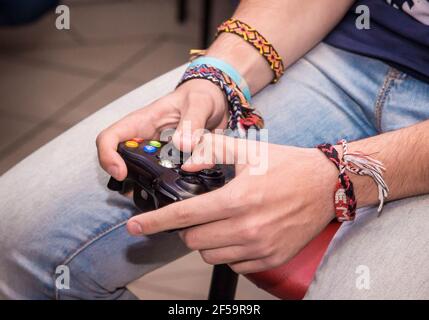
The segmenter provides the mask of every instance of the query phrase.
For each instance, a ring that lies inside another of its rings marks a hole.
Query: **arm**
[[[334,217],[333,195],[339,170],[318,150],[268,144],[269,161],[267,171],[262,175],[253,175],[249,173],[254,164],[241,165],[237,167],[238,174],[231,182],[221,189],[170,205],[160,209],[134,217],[128,221],[128,229],[133,235],[150,234],[169,229],[188,228],[180,233],[188,248],[199,250],[204,260],[211,264],[227,263],[238,273],[256,272],[276,267],[289,260],[324,228]],[[392,200],[429,193],[429,120],[417,125],[351,143],[348,148],[352,151],[360,151],[369,154],[382,161],[387,169],[385,177],[391,191],[388,200]],[[234,159],[244,158],[240,153],[259,143],[246,140],[240,140],[224,137],[223,142],[212,147],[210,142],[201,149],[214,150],[215,159],[220,162],[224,157],[224,151],[233,152]],[[377,204],[377,191],[371,178],[349,174],[354,184],[359,207]],[[195,162],[185,164],[186,170],[195,171],[207,166],[197,152],[192,157]],[[281,184],[282,188],[272,188]],[[337,150],[341,152],[341,147],[337,146]],[[242,145],[239,149],[237,143]]]
[[[308,1],[296,0],[243,0],[233,16],[247,23],[260,32],[274,47],[283,59],[286,68],[291,65],[304,55],[314,46],[320,42],[342,18],[355,0],[312,0]],[[230,63],[241,73],[248,83],[253,95],[264,87],[272,80],[272,73],[267,63],[253,47],[235,35],[222,33],[208,50],[208,55],[216,57]]]
[[[413,126],[350,143],[349,146],[350,151],[361,151],[367,154],[371,154],[375,158],[383,163],[386,168],[385,176],[385,180],[390,190],[388,201],[429,193],[429,120]],[[378,204],[378,195],[376,186],[370,178],[349,174],[354,185],[356,198],[358,202],[358,207]],[[336,148],[340,153],[342,148],[337,146]]]
[[[120,120],[101,132],[97,139],[98,156],[101,166],[111,175],[119,180],[123,180],[127,174],[125,163],[116,151],[118,143],[134,137],[149,139],[157,138],[162,130],[168,128],[177,128],[173,140],[177,146],[184,150],[192,149],[199,140],[198,134],[204,128],[212,130],[226,127],[228,114],[226,99],[216,85],[204,80],[193,80],[184,84],[174,91],[166,96]],[[242,0],[234,16],[251,25],[267,38],[283,57],[286,67],[293,63],[324,38],[327,34],[340,20],[354,1],[347,0]],[[222,34],[207,51],[209,55],[222,59],[234,66],[243,76],[248,83],[252,92],[256,93],[269,83],[272,79],[272,73],[267,63],[253,47],[235,35]],[[191,134],[185,135],[183,131],[184,123],[191,124]]]

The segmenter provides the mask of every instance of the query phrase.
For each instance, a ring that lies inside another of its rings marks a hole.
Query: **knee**
[[[27,235],[25,231],[17,228],[11,224],[2,225],[7,227],[7,233],[2,232],[2,241],[0,241],[0,250],[2,253],[0,256],[0,299],[54,299],[54,286],[52,268],[51,266],[54,259],[48,252],[41,254],[41,250],[38,246],[39,241],[31,236]],[[37,228],[32,230],[37,233]]]

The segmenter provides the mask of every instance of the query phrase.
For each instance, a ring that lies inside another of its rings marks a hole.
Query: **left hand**
[[[188,171],[196,171],[213,166],[214,161],[224,164],[229,155],[236,165],[236,177],[222,188],[199,196],[172,204],[154,211],[138,215],[130,219],[127,226],[130,233],[134,235],[151,234],[173,229],[186,228],[180,232],[181,238],[190,249],[199,251],[204,261],[210,264],[228,264],[237,273],[245,273],[258,272],[276,267],[288,261],[326,226],[334,217],[333,195],[338,172],[331,162],[316,148],[300,148],[232,138],[208,134],[194,151],[192,157],[182,168]],[[249,149],[252,153],[256,149],[260,151],[259,155],[250,157]],[[203,153],[210,149],[210,157],[203,157]]]

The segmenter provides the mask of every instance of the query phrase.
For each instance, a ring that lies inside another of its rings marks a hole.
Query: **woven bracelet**
[[[339,222],[350,221],[354,220],[356,212],[357,203],[355,197],[353,186],[353,184],[350,179],[346,173],[338,154],[337,150],[329,143],[317,145],[318,149],[323,152],[328,159],[336,166],[339,171],[338,179],[336,185],[334,196],[334,204],[336,217]]]
[[[273,83],[277,82],[284,73],[284,69],[285,70],[282,58],[274,48],[271,43],[266,40],[259,32],[247,24],[235,18],[231,18],[222,23],[217,29],[216,37],[220,34],[224,32],[234,34],[239,36],[258,50],[268,63],[274,74]]]

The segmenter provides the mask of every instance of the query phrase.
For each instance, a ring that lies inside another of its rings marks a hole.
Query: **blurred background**
[[[119,97],[187,61],[189,48],[203,48],[211,38],[217,25],[232,14],[237,1],[226,0],[65,0],[60,2],[70,8],[70,30],[58,30],[55,25],[57,0],[0,0],[0,175],[32,152],[86,117]],[[129,288],[142,299],[206,299],[210,280],[211,267],[203,263],[198,254],[194,253],[168,265],[131,284]],[[237,299],[270,299],[274,298],[241,277],[239,282]]]

